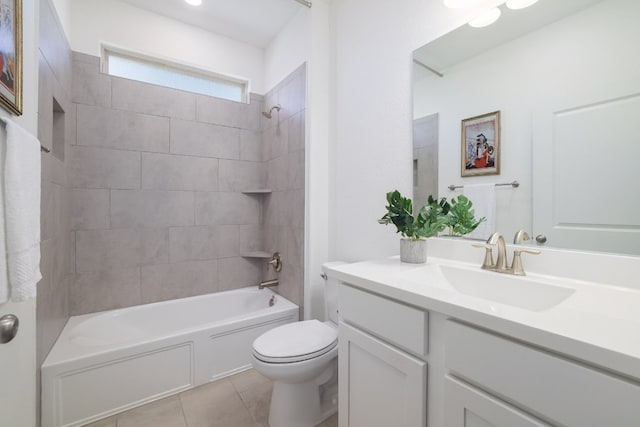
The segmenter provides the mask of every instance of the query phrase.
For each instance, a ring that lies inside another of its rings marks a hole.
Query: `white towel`
[[[8,301],[9,297],[16,302],[36,297],[36,285],[42,277],[40,271],[40,208],[41,172],[40,143],[34,136],[6,117],[1,117],[0,121],[5,124],[0,131],[0,172],[2,183],[1,187],[0,220],[0,234],[4,237],[0,241],[0,304]]]
[[[471,233],[466,236],[470,238],[486,240],[494,233],[495,229],[496,205],[495,184],[487,184],[469,185],[465,184],[463,188],[463,193],[472,203],[476,218],[486,217],[486,221],[484,221]]]

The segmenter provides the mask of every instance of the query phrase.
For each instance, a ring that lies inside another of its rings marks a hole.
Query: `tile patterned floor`
[[[85,426],[86,427],[268,427],[268,413],[273,382],[252,369],[178,394],[113,416]],[[339,427],[336,414],[316,427]]]

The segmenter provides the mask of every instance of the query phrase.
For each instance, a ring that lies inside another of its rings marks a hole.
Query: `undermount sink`
[[[398,284],[416,289],[427,287],[455,293],[532,311],[538,312],[550,309],[561,303],[575,293],[575,289],[566,284],[559,279],[527,276],[519,276],[483,270],[479,267],[474,267],[445,263],[435,263],[405,272],[398,277]]]
[[[575,289],[544,282],[540,280],[530,278],[480,270],[475,270],[440,264],[439,268],[446,282],[457,291],[463,294],[533,311],[542,311],[552,308],[565,300],[574,293]]]

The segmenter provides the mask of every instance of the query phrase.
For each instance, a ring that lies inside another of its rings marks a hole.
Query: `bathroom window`
[[[111,75],[158,85],[239,102],[247,102],[248,81],[234,78],[182,65],[168,61],[105,47],[103,47],[103,72]]]

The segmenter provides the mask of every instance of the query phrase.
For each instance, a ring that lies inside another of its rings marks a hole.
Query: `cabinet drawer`
[[[445,380],[445,427],[550,427],[550,425],[522,412],[500,400],[454,378],[447,376]]]
[[[640,386],[619,378],[531,347],[452,321],[447,321],[445,334],[446,366],[452,373],[484,389],[494,393],[535,415],[554,423],[568,426],[593,427],[611,426],[622,427],[636,427],[640,425]]]
[[[339,306],[342,319],[347,323],[353,324],[366,331],[417,355],[426,355],[428,351],[428,313],[424,311],[386,298],[362,291],[342,283],[339,287]]]

